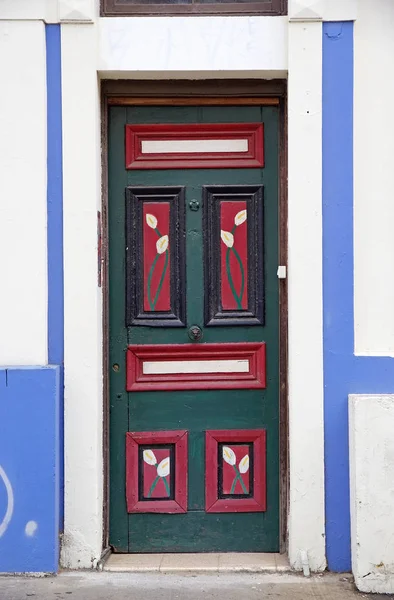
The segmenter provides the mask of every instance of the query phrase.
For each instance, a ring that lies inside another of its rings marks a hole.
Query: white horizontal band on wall
[[[226,360],[213,360],[175,361],[143,361],[143,374],[175,374],[188,373],[192,374],[215,373],[248,373],[250,368],[248,359],[235,360],[230,359]]]
[[[141,147],[142,154],[165,153],[196,153],[209,152],[213,153],[232,152],[247,152],[249,148],[248,139],[235,139],[231,140],[219,139],[202,139],[200,140],[142,140]]]

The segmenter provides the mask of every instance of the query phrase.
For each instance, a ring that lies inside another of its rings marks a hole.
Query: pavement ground
[[[328,600],[354,600],[364,598],[371,600],[388,598],[392,596],[369,595],[357,592],[351,575],[324,574],[307,578],[297,574],[229,573],[196,574],[134,573],[90,572],[63,572],[54,577],[24,577],[4,576],[0,577],[0,600],[183,600],[282,600],[307,600],[311,599]]]

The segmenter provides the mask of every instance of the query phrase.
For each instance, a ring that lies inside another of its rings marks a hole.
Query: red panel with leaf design
[[[170,206],[168,202],[158,202],[156,203],[144,202],[143,207],[143,249],[144,271],[144,311],[163,311],[170,310],[171,306],[170,293],[170,269],[169,232]]]
[[[262,512],[266,510],[266,431],[262,429],[255,430],[216,430],[206,431],[206,462],[205,485],[206,512],[222,513],[227,512]]]
[[[133,432],[126,432],[126,490],[127,512],[132,513],[187,513],[188,482],[188,433],[184,430],[179,431]]]
[[[221,202],[220,226],[221,230],[221,300],[222,310],[240,310],[248,308],[248,247],[247,224],[247,201]]]

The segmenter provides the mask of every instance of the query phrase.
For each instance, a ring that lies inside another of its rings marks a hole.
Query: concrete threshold
[[[231,572],[236,573],[282,573],[291,571],[287,556],[275,553],[183,553],[181,554],[111,554],[105,564],[103,570],[110,572],[145,572],[178,573],[184,572],[213,573]]]

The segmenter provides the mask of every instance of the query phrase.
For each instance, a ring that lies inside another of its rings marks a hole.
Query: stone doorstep
[[[184,553],[180,554],[110,554],[102,570],[110,572],[153,572],[170,573],[193,572],[232,572],[269,573],[290,572],[291,569],[286,555],[274,553]]]

